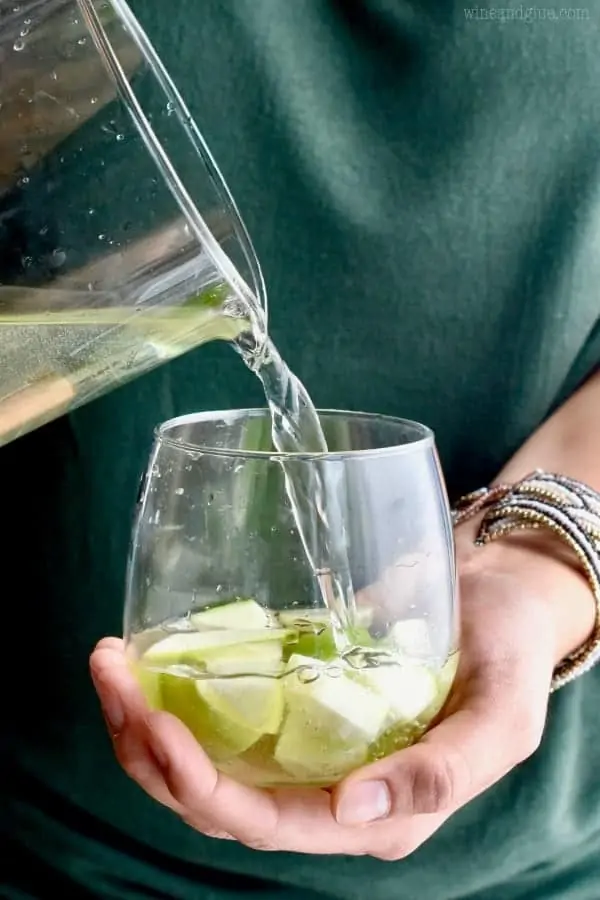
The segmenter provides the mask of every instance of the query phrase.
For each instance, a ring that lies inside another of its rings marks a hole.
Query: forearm
[[[585,384],[545,423],[524,444],[498,475],[497,481],[512,483],[537,469],[568,475],[583,482],[600,491],[600,370]]]
[[[554,620],[557,662],[583,642],[592,630],[595,611],[590,587],[576,566],[573,554],[551,535],[541,532],[534,532],[511,536],[481,550],[473,549],[473,539],[478,526],[476,522],[466,524],[457,530],[457,549],[464,570],[482,565],[499,567],[502,571],[511,568],[538,595],[548,602],[548,613]],[[598,372],[528,439],[497,476],[497,482],[512,483],[539,469],[568,475],[583,482],[600,491],[600,372]]]

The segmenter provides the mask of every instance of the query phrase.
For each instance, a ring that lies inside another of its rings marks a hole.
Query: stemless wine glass
[[[179,716],[221,770],[248,784],[330,786],[357,767],[413,743],[423,734],[444,703],[455,674],[458,655],[458,619],[453,537],[449,508],[432,432],[421,424],[379,415],[334,411],[319,412],[329,453],[284,455],[273,452],[269,411],[253,409],[196,414],[172,419],[159,427],[140,495],[129,563],[124,629],[127,651],[150,705]],[[344,543],[354,594],[342,634],[339,619],[325,606],[320,582],[309,561],[323,528],[315,526],[319,508],[302,509],[304,544],[286,489],[286,479],[305,478],[308,466],[322,484],[322,509],[335,502],[337,535]]]

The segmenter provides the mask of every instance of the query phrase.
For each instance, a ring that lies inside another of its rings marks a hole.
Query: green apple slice
[[[301,711],[295,710],[286,716],[284,727],[275,749],[274,758],[281,768],[299,783],[327,786],[336,782],[367,761],[369,744],[363,740],[351,743],[340,741],[333,732],[325,729],[307,731],[307,717]]]
[[[281,674],[284,629],[259,631],[212,631],[174,634],[156,643],[146,651],[139,666],[144,674],[141,683],[149,702],[174,714],[184,722],[211,757],[217,760],[230,758],[249,749],[262,735],[277,732],[283,713],[283,687],[277,675]],[[215,677],[195,678],[173,671],[179,666],[197,667]],[[151,683],[148,679],[153,675],[160,680]]]
[[[191,624],[198,630],[217,629],[264,629],[269,627],[271,620],[268,612],[256,600],[248,599],[246,600],[239,600],[221,605],[206,608],[201,611],[191,614],[190,619]]]
[[[425,619],[419,619],[415,618],[402,620],[395,623],[390,629],[385,643],[391,643],[398,652],[403,655],[425,659],[430,658],[435,655],[431,639],[429,622]]]
[[[275,734],[280,726],[284,710],[283,687],[281,681],[272,677],[257,675],[245,675],[231,678],[199,680],[195,682],[196,689],[201,698],[217,717],[221,719],[231,732],[239,726],[245,733],[248,729],[254,732],[256,740],[264,734]]]
[[[158,710],[162,709],[162,700],[161,673],[147,668],[137,662],[133,662],[131,667],[143,693],[149,707],[154,710]]]
[[[361,670],[357,677],[364,684],[379,694],[387,703],[389,711],[390,725],[394,724],[414,721],[434,703],[439,690],[437,677],[426,665],[404,664],[382,665]]]
[[[162,708],[179,718],[188,728],[209,756],[215,761],[234,757],[250,748],[260,736],[254,728],[234,720],[216,710],[206,702],[197,689],[198,682],[194,679],[168,674],[161,674]]]
[[[245,647],[253,643],[277,642],[281,645],[290,636],[286,629],[273,629],[255,630],[245,629],[228,629],[199,632],[186,632],[173,634],[157,642],[147,649],[142,657],[147,666],[164,667],[179,665],[201,666],[205,668],[208,662],[234,647]]]
[[[307,781],[325,782],[339,777],[366,760],[369,745],[375,740],[385,726],[389,715],[389,705],[381,695],[363,684],[342,669],[335,677],[327,673],[327,667],[311,658],[295,654],[289,660],[283,686],[287,712],[274,755],[279,765],[295,777]]]
[[[211,674],[217,676],[248,675],[269,675],[276,676],[282,674],[283,666],[283,644],[279,641],[259,641],[223,647],[207,656],[205,660],[207,671]]]
[[[328,609],[321,607],[310,607],[306,608],[292,608],[280,611],[278,614],[279,621],[283,627],[296,627],[300,624],[306,623],[317,626],[321,625],[325,627],[331,626],[331,614]],[[358,606],[355,615],[355,624],[357,627],[368,628],[373,620],[373,611],[370,607],[364,606]]]

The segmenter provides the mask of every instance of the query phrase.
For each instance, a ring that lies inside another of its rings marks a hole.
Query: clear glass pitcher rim
[[[253,284],[247,285],[242,275],[217,240],[172,164],[159,138],[140,105],[123,72],[97,13],[94,0],[75,0],[86,22],[93,41],[120,94],[125,93],[137,128],[163,179],[170,189],[188,224],[199,241],[212,258],[214,263],[237,294],[247,300],[246,291],[250,290],[256,303],[262,308],[266,322],[267,312],[267,298],[262,270],[249,233],[229,187],[204,137],[178,89],[142,26],[126,0],[106,0],[116,13],[145,60],[150,62],[153,72],[166,96],[172,101],[186,140],[190,141],[198,155],[199,164],[206,168],[232,223],[236,239],[240,243]]]
[[[270,418],[270,410],[265,407],[251,407],[199,412],[176,416],[158,425],[154,431],[155,443],[187,453],[220,456],[239,459],[257,459],[276,461],[290,459],[305,461],[327,460],[407,455],[418,453],[433,449],[435,445],[435,436],[433,430],[424,424],[414,420],[383,414],[331,408],[317,410],[320,417],[339,418],[358,421],[375,422],[413,429],[419,436],[415,439],[400,443],[357,450],[332,451],[327,453],[283,453],[275,451],[248,450],[243,448],[227,448],[211,446],[209,442],[197,442],[175,438],[170,434],[176,427],[220,421],[234,423],[237,419],[255,417]]]

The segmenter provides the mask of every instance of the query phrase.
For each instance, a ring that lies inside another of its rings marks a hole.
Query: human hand
[[[213,837],[234,839],[254,849],[291,851],[314,854],[368,855],[385,860],[397,860],[413,852],[451,815],[533,753],[542,738],[553,667],[573,646],[565,642],[584,639],[593,619],[593,605],[586,584],[574,570],[532,543],[511,540],[474,552],[468,531],[458,536],[462,618],[461,659],[455,685],[441,721],[414,746],[358,770],[330,792],[323,790],[261,790],[240,785],[216,770],[186,727],[170,714],[150,711],[128,666],[121,641],[110,637],[100,642],[91,657],[91,672],[105,713],[117,758],[124,769],[144,790],[200,832]],[[564,627],[566,610],[579,617],[570,630]]]

